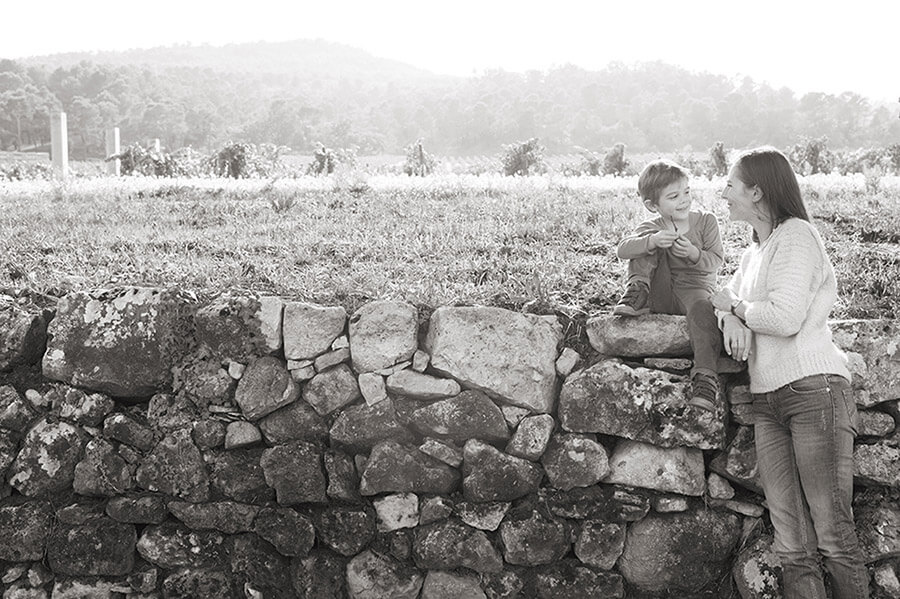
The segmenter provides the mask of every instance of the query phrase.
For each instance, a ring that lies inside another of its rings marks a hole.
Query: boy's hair
[[[638,182],[638,191],[642,198],[654,205],[658,204],[660,194],[663,188],[677,181],[690,178],[690,173],[682,166],[672,161],[664,159],[658,159],[647,164],[640,174]]]

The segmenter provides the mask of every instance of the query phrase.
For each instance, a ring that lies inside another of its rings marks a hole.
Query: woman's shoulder
[[[818,241],[820,237],[818,232],[814,225],[805,219],[795,217],[791,217],[779,224],[776,230],[779,230],[781,234],[780,237],[799,238],[812,238]]]

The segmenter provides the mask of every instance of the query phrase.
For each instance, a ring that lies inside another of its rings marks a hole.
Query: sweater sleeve
[[[693,264],[699,270],[705,272],[717,272],[723,263],[724,252],[721,239],[717,220],[713,214],[709,213],[704,213],[701,217],[701,247],[699,247],[700,253],[698,261]]]
[[[621,240],[617,247],[617,257],[621,259],[630,259],[637,258],[648,255],[656,251],[656,249],[649,250],[649,237],[660,230],[659,224],[653,220],[649,220],[643,222],[630,234]]]
[[[791,233],[783,237],[772,250],[765,282],[765,299],[749,302],[746,309],[745,318],[748,327],[755,332],[776,336],[791,336],[797,333],[805,320],[815,294],[814,281],[820,277],[824,266],[823,250],[810,229],[806,226],[784,233]]]
[[[745,250],[741,257],[740,264],[738,268],[733,273],[725,288],[730,289],[735,295],[739,295],[740,293],[745,265],[749,258],[750,250]],[[731,312],[728,311],[716,310],[717,321],[720,331],[723,327],[723,317]]]

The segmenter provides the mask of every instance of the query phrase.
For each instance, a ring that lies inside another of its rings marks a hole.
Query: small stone
[[[262,440],[262,436],[260,431],[257,426],[249,422],[239,420],[229,423],[226,430],[225,441],[225,449],[234,449],[254,445]]]
[[[459,467],[463,460],[463,454],[461,449],[450,444],[428,436],[419,447],[420,451],[445,463],[453,467]]]
[[[349,338],[345,335],[341,335],[334,339],[331,345],[331,350],[338,350],[346,348],[349,348]]]
[[[661,513],[685,512],[689,507],[688,501],[685,497],[675,496],[660,496],[653,498],[652,503],[654,511]]]
[[[412,370],[419,372],[424,372],[428,365],[430,361],[430,355],[423,350],[417,349],[413,356],[412,363]]]
[[[297,360],[288,359],[286,362],[286,367],[290,370],[304,369],[310,366],[314,366],[315,360],[311,359],[307,359]]]
[[[734,497],[735,491],[729,482],[721,476],[712,471],[707,478],[707,490],[709,497],[717,499],[731,499]]]
[[[228,364],[227,372],[230,377],[235,380],[240,380],[246,368],[246,365],[231,360]]]
[[[316,372],[321,372],[349,360],[350,358],[350,351],[349,346],[341,349],[331,351],[321,355],[316,358],[314,364]]]
[[[45,399],[43,395],[37,391],[33,389],[28,389],[25,393],[25,398],[32,403],[35,408],[47,408],[50,404],[50,399]]]
[[[730,499],[713,499],[708,500],[709,507],[723,507],[739,514],[750,517],[757,518],[761,517],[764,513],[764,508],[757,504],[749,502]]]
[[[518,457],[534,461],[538,461],[546,450],[555,426],[554,418],[548,414],[541,414],[533,416],[528,416],[521,420],[506,448],[506,453]]]
[[[517,406],[507,404],[501,405],[501,410],[508,425],[511,429],[517,427],[522,420],[531,413],[529,409]]]
[[[388,532],[405,528],[415,528],[419,523],[419,500],[417,495],[413,493],[397,493],[373,500],[373,505],[376,511],[377,521],[377,530],[381,532]]]
[[[566,376],[572,372],[577,366],[581,359],[580,353],[571,348],[565,347],[556,362],[556,372],[562,376]]]
[[[386,386],[384,377],[373,372],[363,373],[358,376],[358,384],[363,397],[367,405],[373,405],[388,398],[387,397]]]
[[[312,379],[316,375],[316,371],[314,365],[310,365],[301,368],[295,369],[290,370],[291,377],[294,381],[298,383],[306,381]]]
[[[391,366],[387,367],[376,370],[374,372],[386,377],[403,370],[409,367],[411,363],[408,359]]]

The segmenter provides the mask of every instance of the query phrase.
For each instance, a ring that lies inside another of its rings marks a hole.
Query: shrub
[[[709,161],[711,173],[716,176],[723,176],[727,175],[728,169],[728,165],[727,154],[724,147],[724,142],[718,141],[709,149]]]
[[[422,140],[420,139],[406,148],[406,158],[403,167],[403,171],[406,175],[413,176],[423,176],[432,174],[436,166],[437,162],[434,156],[424,150]]]
[[[18,181],[19,180],[51,180],[53,177],[53,169],[51,165],[38,163],[12,162],[12,164],[4,165],[0,165],[0,180]]]
[[[216,176],[224,176],[235,178],[268,177],[275,171],[280,160],[280,156],[285,147],[272,144],[264,144],[240,143],[230,142],[210,158],[213,172]]]
[[[829,174],[834,166],[834,156],[827,146],[828,142],[827,135],[816,139],[805,137],[790,150],[789,158],[795,169],[801,174],[815,174],[820,173]]]
[[[307,168],[307,174],[316,175],[322,175],[333,174],[339,166],[351,169],[356,167],[357,159],[357,152],[356,148],[333,150],[325,147],[324,144],[319,143],[313,155],[313,161]]]
[[[153,149],[145,148],[138,143],[132,143],[117,154],[112,155],[104,159],[108,162],[116,159],[120,160],[120,172],[124,175],[140,175],[156,177],[174,177],[188,174],[171,154]]]
[[[607,152],[604,158],[603,173],[615,176],[621,176],[625,175],[630,162],[625,157],[625,152],[626,146],[622,143],[617,143]]]
[[[599,155],[584,148],[576,147],[576,150],[581,154],[581,159],[578,165],[573,167],[568,168],[575,172],[571,174],[582,174],[592,176],[599,176],[603,174],[603,160]]]
[[[504,152],[501,159],[503,174],[507,176],[524,175],[546,172],[546,165],[544,161],[544,148],[539,142],[539,138],[532,138],[526,141],[504,146]]]

